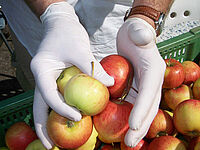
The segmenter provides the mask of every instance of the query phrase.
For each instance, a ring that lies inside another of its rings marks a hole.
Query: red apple
[[[15,123],[10,127],[9,128],[6,132],[5,137],[6,144],[10,150],[25,150],[25,149],[29,144],[30,143],[36,139],[37,139],[37,135],[36,134],[29,125],[28,125],[24,122],[18,122],[16,123]]]
[[[166,64],[166,68],[164,77],[163,88],[175,88],[179,86],[183,83],[185,75],[184,76],[184,72],[182,64],[178,61],[174,59],[170,58],[171,59],[166,59],[164,60]]]
[[[178,105],[174,111],[173,115],[173,119],[174,125],[177,131],[182,134],[185,135],[193,137],[200,135],[200,102],[199,100],[189,99],[184,101],[179,104]]]
[[[192,138],[189,143],[188,150],[200,150],[200,136],[194,138]]]
[[[199,78],[200,78],[200,68],[195,62],[191,61],[185,61],[182,63],[185,74],[185,78],[183,83],[189,85],[194,82]]]
[[[158,137],[154,139],[153,140],[149,145],[148,150],[186,150],[186,147],[182,141],[175,137],[171,136],[161,136],[159,137]]]
[[[194,84],[192,88],[194,99],[196,99],[200,100],[200,78],[198,79],[194,82]]]
[[[110,55],[108,56],[103,58],[100,62],[100,63],[104,69],[108,74],[114,78],[115,82],[113,86],[108,87],[108,89],[110,93],[111,99],[119,98],[125,96],[123,95],[127,94],[132,84],[133,76],[133,68],[131,63],[125,58],[119,55]]]
[[[114,150],[114,147],[110,144],[107,144],[103,145],[104,146],[100,149],[103,150]]]
[[[61,116],[54,111],[51,111],[51,112],[48,118],[47,125],[47,131],[50,138],[53,142],[53,143],[59,147],[67,149],[73,149],[77,148],[85,143],[89,138],[92,132],[93,126],[91,116],[83,116],[81,120],[77,122],[72,121],[66,118]]]
[[[107,87],[99,81],[92,77],[82,73],[80,74],[78,74],[72,77],[67,83],[64,90],[64,96],[65,100],[68,105],[73,106],[80,110],[83,115],[87,115],[91,116],[95,115],[99,113],[105,108],[108,103],[109,99],[109,92]]]
[[[122,140],[120,144],[121,150],[148,150],[149,143],[146,141],[142,139],[135,147],[130,147],[126,146],[123,140]]]
[[[94,116],[93,119],[94,124],[96,129],[97,130],[99,139],[103,142],[106,143],[121,142],[123,136],[124,136],[128,129],[129,128],[128,121],[131,110],[133,106],[131,103],[124,101],[116,100],[112,100],[114,101],[109,101],[109,102],[106,108],[99,114]]]
[[[171,135],[175,129],[173,124],[173,120],[171,116],[166,112],[163,110],[159,109],[158,112],[150,126],[150,127],[146,135],[146,138],[150,139],[154,138],[158,136],[169,135]]]
[[[164,99],[168,107],[172,109],[173,111],[176,108],[179,103],[185,100],[193,98],[192,91],[190,87],[186,85],[183,84],[179,86],[179,87],[171,89],[166,89],[163,94],[164,95]]]

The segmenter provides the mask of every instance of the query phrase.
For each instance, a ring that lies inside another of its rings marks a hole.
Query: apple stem
[[[94,77],[94,61],[91,62],[92,66],[92,77]]]

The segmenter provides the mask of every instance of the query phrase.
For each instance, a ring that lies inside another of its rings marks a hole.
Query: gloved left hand
[[[159,106],[161,96],[161,92],[164,75],[166,66],[164,61],[160,55],[156,45],[155,40],[156,36],[155,31],[152,26],[142,19],[140,18],[128,18],[118,32],[117,41],[117,45],[118,53],[123,56],[130,60],[134,68],[134,76],[133,83],[132,87],[138,91],[138,93],[131,89],[129,93],[126,98],[126,100],[134,104],[134,106],[131,112],[129,119],[129,129],[125,137],[124,141],[126,145],[131,147],[135,147],[139,142],[146,134],[153,120],[157,113]]]

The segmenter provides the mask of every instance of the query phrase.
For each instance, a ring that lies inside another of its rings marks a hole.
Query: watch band
[[[146,16],[154,20],[154,21],[158,21],[159,18],[162,12],[158,11],[151,7],[147,6],[144,6],[140,5],[142,6],[138,6],[131,8],[131,9],[128,15],[127,14],[124,18],[125,21],[129,16],[131,16],[135,14],[141,14]]]
[[[151,7],[147,6],[139,5],[141,6],[137,6],[130,9],[126,12],[124,19],[124,21],[130,17],[131,16],[137,14],[141,14],[150,18],[154,21],[155,25],[155,29],[158,36],[161,32],[161,26],[163,23],[163,22],[165,15],[163,12],[158,11],[155,9]]]

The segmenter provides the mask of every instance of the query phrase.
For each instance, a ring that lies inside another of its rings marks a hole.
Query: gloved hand
[[[136,146],[139,142],[146,134],[158,110],[161,97],[161,92],[166,66],[164,61],[160,55],[155,42],[156,35],[154,30],[152,26],[145,21],[139,18],[128,18],[118,32],[117,43],[118,53],[123,56],[129,59],[132,64],[134,68],[134,77],[132,87],[139,92],[135,92],[132,88],[126,98],[126,100],[134,104],[134,106],[131,112],[129,119],[129,129],[125,136],[125,145],[132,147]]]
[[[57,87],[56,80],[59,75],[63,69],[73,65],[77,66],[82,72],[92,76],[92,66],[91,62],[94,61],[94,77],[100,81],[107,86],[112,86],[114,83],[114,79],[107,74],[97,60],[95,59],[90,50],[89,38],[87,33],[80,23],[74,11],[73,7],[66,2],[60,2],[58,3],[54,3],[49,6],[40,18],[42,22],[44,28],[43,39],[38,49],[37,53],[34,57],[31,62],[31,69],[33,73],[35,79],[36,85],[33,110],[34,116],[34,121],[37,135],[47,149],[51,149],[53,144],[49,138],[46,132],[46,123],[48,116],[48,107],[50,107],[55,111],[61,115],[75,121],[79,121],[82,117],[79,111],[73,107],[68,106],[64,101],[62,95],[58,92]]]

